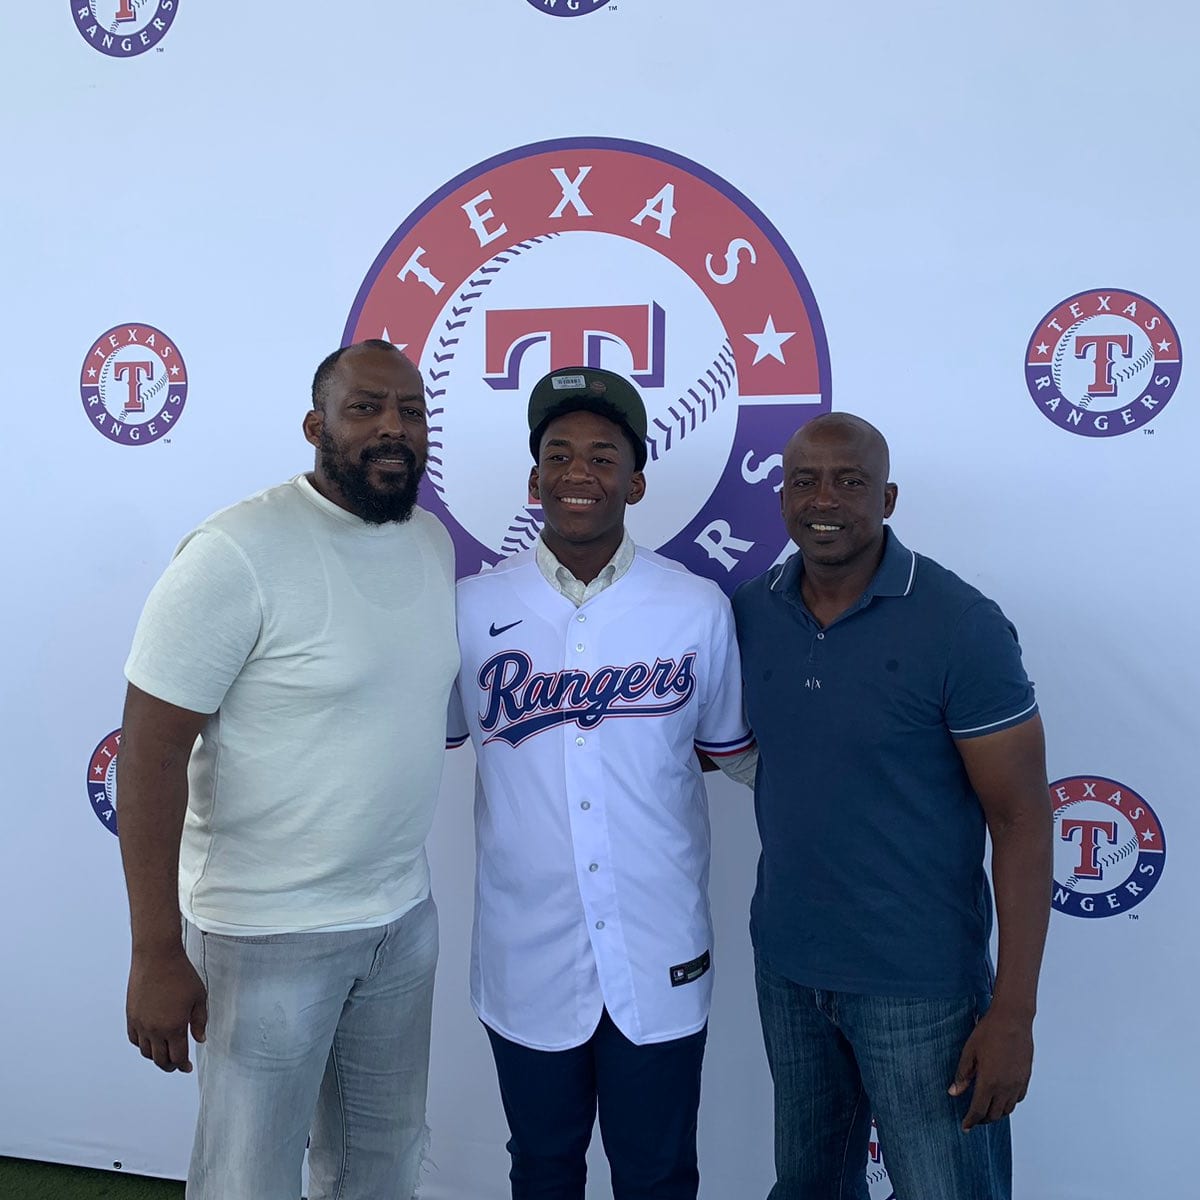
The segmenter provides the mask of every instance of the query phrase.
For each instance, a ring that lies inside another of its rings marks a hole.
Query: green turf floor
[[[181,1183],[125,1174],[117,1171],[101,1171],[0,1157],[0,1197],[4,1200],[182,1200],[185,1186]]]

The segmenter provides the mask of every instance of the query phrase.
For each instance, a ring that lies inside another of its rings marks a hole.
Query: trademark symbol
[[[1145,436],[1150,436],[1155,434],[1155,429],[1151,428],[1146,428],[1143,432]]]
[[[1135,913],[1131,913],[1127,915],[1130,921],[1139,921],[1139,915]]]
[[[164,48],[160,46],[156,48],[156,53],[161,54],[164,52]]]
[[[162,444],[167,445],[171,444],[172,438],[166,437],[162,439]]]

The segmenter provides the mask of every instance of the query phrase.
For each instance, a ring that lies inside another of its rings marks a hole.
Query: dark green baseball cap
[[[539,452],[533,436],[551,411],[565,401],[590,400],[605,403],[615,408],[633,436],[638,470],[644,465],[646,454],[647,414],[640,394],[630,381],[614,372],[601,368],[574,366],[560,368],[547,374],[536,383],[530,395],[528,411],[528,422],[531,435],[530,448],[536,461]]]

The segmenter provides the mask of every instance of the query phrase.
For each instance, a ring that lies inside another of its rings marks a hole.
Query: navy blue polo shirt
[[[801,599],[802,555],[741,586],[732,598],[742,656],[747,714],[761,751],[754,800],[762,847],[750,926],[756,951],[770,969],[804,986],[876,995],[950,997],[990,989],[994,978],[988,948],[993,904],[983,865],[986,827],[983,812],[967,776],[954,740],[991,734],[1030,719],[1038,711],[1014,629],[994,602],[932,560],[910,551],[887,528],[882,562],[860,601],[823,630]]]

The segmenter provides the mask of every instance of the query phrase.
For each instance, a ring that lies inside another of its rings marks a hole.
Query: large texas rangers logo
[[[564,17],[573,17],[587,15],[609,4],[611,0],[526,0],[532,6],[549,15]]]
[[[1181,349],[1173,324],[1154,303],[1135,293],[1114,289],[1084,291],[1063,301],[1042,319],[1032,335],[1026,354],[1026,381],[1031,395],[1045,415],[1061,428],[1086,436],[1109,437],[1140,429],[1158,414],[1174,393],[1181,373]]]
[[[186,402],[188,383],[186,368],[177,346],[161,331],[143,323],[126,323],[109,329],[94,342],[84,358],[79,380],[84,411],[104,436],[121,445],[147,444],[167,435],[176,424]]]
[[[178,7],[178,0],[68,0],[76,26],[82,36],[99,51],[112,57],[127,58],[147,52],[160,42],[174,21]]]
[[[579,364],[607,367],[634,380],[645,398],[649,422],[648,499],[627,513],[634,539],[718,581],[726,590],[768,568],[791,548],[781,525],[778,501],[784,444],[796,427],[829,408],[829,362],[820,315],[802,270],[781,236],[748,199],[700,165],[664,150],[625,140],[582,138],[532,144],[489,159],[452,180],[407,218],[379,255],[354,301],[343,342],[382,337],[402,347],[424,370],[429,406],[429,464],[421,502],[444,520],[456,543],[459,573],[466,576],[534,544],[542,523],[540,507],[528,499],[527,400],[533,383],[549,370]]]
[[[93,809],[100,821],[114,834],[118,833],[116,805],[116,769],[122,730],[117,729],[105,736],[93,751],[89,761],[87,784],[88,795]]]
[[[1162,877],[1166,852],[1163,830],[1154,811],[1144,798],[1124,784],[1099,776],[1073,776],[1057,780],[1049,786],[1055,821],[1055,859],[1053,905],[1057,910],[1075,916],[1093,918],[1106,917],[1126,912],[1142,902]]]

